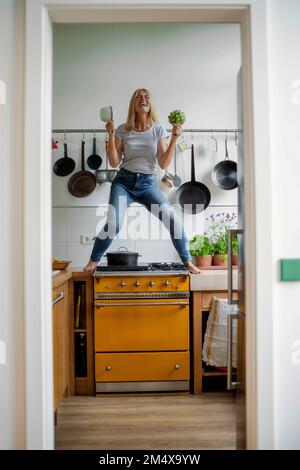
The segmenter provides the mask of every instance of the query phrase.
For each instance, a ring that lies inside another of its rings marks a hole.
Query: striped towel
[[[227,367],[227,321],[228,313],[237,313],[237,305],[232,305],[228,304],[227,300],[218,298],[213,295],[212,300],[211,307],[207,323],[202,353],[202,360],[208,365],[218,367]],[[232,324],[232,366],[236,368],[237,362],[237,320],[234,320]]]

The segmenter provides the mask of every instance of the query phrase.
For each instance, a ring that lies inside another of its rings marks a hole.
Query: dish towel
[[[213,295],[212,300],[211,307],[207,323],[202,353],[202,360],[208,365],[218,367],[227,367],[227,318],[229,313],[237,313],[237,305],[232,305],[228,304],[227,300],[218,298]],[[232,325],[232,366],[237,367],[237,320],[233,320]]]

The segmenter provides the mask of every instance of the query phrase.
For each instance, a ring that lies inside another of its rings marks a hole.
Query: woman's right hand
[[[106,129],[108,133],[108,134],[113,135],[115,130],[114,127],[114,123],[111,119],[111,121],[108,121],[105,127],[106,127]]]

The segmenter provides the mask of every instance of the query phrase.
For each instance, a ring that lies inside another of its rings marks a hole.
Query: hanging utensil
[[[169,173],[165,171],[165,173],[162,178],[161,181],[166,188],[171,189],[173,187],[172,183],[174,176]]]
[[[192,153],[191,158],[191,181],[185,183],[178,188],[175,195],[175,200],[176,204],[180,205],[184,213],[190,214],[194,214],[199,213],[206,209],[209,204],[211,199],[211,195],[209,190],[205,184],[195,181],[195,173],[194,150],[194,144],[192,144],[191,149]]]
[[[177,154],[176,150],[177,146],[175,143],[175,147],[174,164],[174,172],[175,174],[173,179],[173,183],[175,187],[179,187],[180,186],[182,181],[180,177],[177,174]]]
[[[93,145],[93,149],[92,154],[88,157],[87,162],[88,166],[93,170],[98,170],[100,167],[102,163],[102,157],[96,154],[96,140],[95,131],[94,129]]]
[[[93,192],[95,188],[96,184],[96,179],[93,173],[85,170],[85,155],[84,149],[85,145],[84,136],[83,132],[83,138],[81,146],[81,171],[75,173],[69,180],[68,185],[68,189],[71,195],[81,198],[87,196]]]
[[[67,146],[66,137],[66,133],[64,133],[64,157],[61,158],[54,163],[53,168],[54,173],[58,176],[62,177],[70,175],[74,170],[75,168],[75,161],[71,158],[68,157]]]
[[[225,140],[225,159],[214,166],[212,173],[212,179],[215,185],[220,188],[224,190],[231,190],[237,188],[237,163],[234,161],[229,159],[228,148],[227,143],[228,139],[226,133]]]
[[[218,152],[218,145],[217,140],[214,136],[213,134],[213,130],[211,130],[211,135],[209,140],[208,141],[208,152]],[[212,145],[212,140],[213,142],[213,148]]]
[[[107,138],[107,134],[106,133],[105,146],[105,153],[106,151],[105,160],[105,169],[101,170],[101,169],[96,171],[95,174],[96,179],[97,183],[102,184],[109,181],[108,177],[110,169],[109,171],[107,168],[107,159],[108,161],[107,152],[107,146],[108,142]]]

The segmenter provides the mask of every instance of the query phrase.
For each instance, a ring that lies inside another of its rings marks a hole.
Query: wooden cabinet
[[[193,338],[192,371],[193,369],[193,394],[202,394],[203,382],[204,377],[221,376],[226,376],[226,372],[218,370],[212,367],[207,370],[202,360],[202,348],[206,324],[210,310],[212,297],[213,296],[220,298],[227,298],[227,291],[194,291],[193,294],[192,320]],[[233,291],[233,299],[237,299],[237,292]]]
[[[53,356],[54,378],[54,400],[55,422],[57,419],[57,412],[60,402],[63,397],[68,396],[69,390],[69,325],[68,302],[68,281],[53,290],[52,301],[53,299]]]
[[[91,274],[77,271],[73,273],[70,283],[70,373],[70,393],[77,395],[88,395],[93,396],[95,388],[94,373],[94,355],[93,332],[93,278]]]

